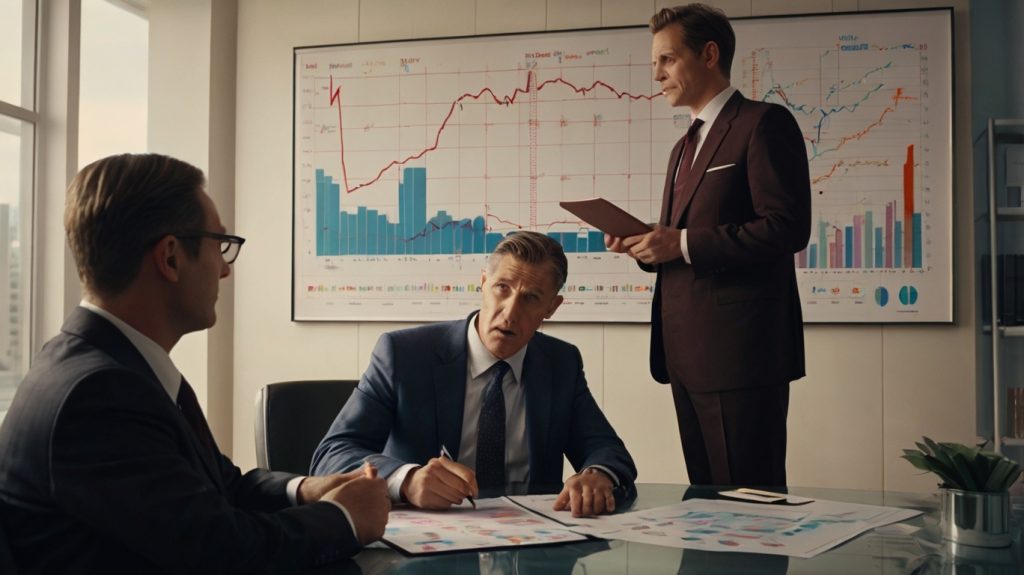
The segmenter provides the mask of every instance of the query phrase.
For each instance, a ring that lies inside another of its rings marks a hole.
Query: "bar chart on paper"
[[[650,35],[646,27],[306,48],[295,51],[293,309],[294,319],[431,320],[456,318],[478,306],[480,276],[488,255],[506,234],[520,230],[540,231],[562,244],[569,258],[569,275],[557,319],[565,321],[648,321],[654,280],[629,258],[606,251],[602,235],[559,207],[558,202],[603,196],[645,222],[659,219],[668,153],[690,123],[690,109],[672,109],[658,94],[650,72]],[[804,132],[812,180],[813,229],[807,248],[794,256],[807,321],[942,321],[951,295],[949,38],[932,12],[892,15],[854,15],[736,20],[738,42],[731,80],[748,98],[781,104],[792,112]]]

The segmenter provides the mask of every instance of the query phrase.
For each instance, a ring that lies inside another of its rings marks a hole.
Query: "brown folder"
[[[608,234],[618,237],[626,237],[649,233],[652,228],[648,225],[604,198],[593,198],[585,200],[559,202],[560,206],[572,213],[587,223]]]

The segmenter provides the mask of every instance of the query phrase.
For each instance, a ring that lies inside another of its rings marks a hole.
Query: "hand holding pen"
[[[453,462],[455,461],[449,452],[444,444],[442,443],[440,456],[443,458]],[[474,498],[470,495],[465,496],[475,510],[477,507]],[[474,484],[475,482],[475,476],[474,478]]]
[[[411,470],[406,476],[401,488],[401,493],[406,500],[414,506],[423,509],[445,509],[461,503],[468,498],[475,508],[475,502],[472,498],[478,495],[479,491],[473,470],[453,460],[448,452],[442,447],[440,456],[428,461],[426,465]]]

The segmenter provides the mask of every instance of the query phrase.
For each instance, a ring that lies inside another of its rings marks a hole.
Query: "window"
[[[30,270],[35,144],[35,129],[38,118],[35,112],[35,37],[37,8],[35,0],[0,0],[0,418],[6,413],[15,389],[28,365]]]

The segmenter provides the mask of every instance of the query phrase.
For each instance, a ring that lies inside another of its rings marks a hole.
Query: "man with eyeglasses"
[[[68,190],[65,218],[67,237],[85,292],[84,300],[67,318],[60,334],[46,344],[19,388],[0,431],[0,518],[20,573],[175,572],[220,573],[297,571],[356,553],[362,545],[382,537],[390,505],[385,482],[370,465],[348,474],[307,477],[256,469],[243,475],[218,449],[192,389],[168,355],[182,335],[214,326],[219,281],[226,277],[245,239],[226,234],[199,169],[173,158],[153,154],[105,157],[81,170]]]

